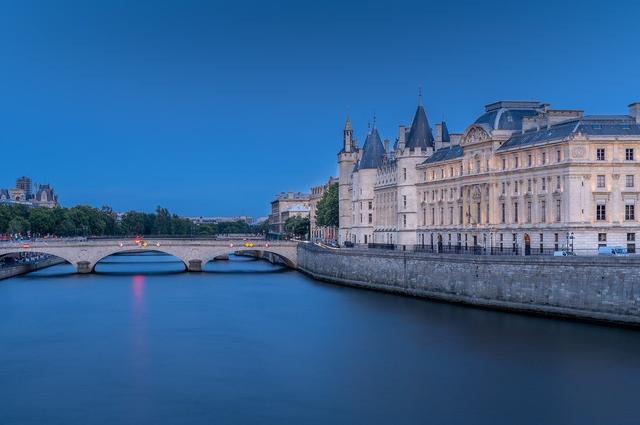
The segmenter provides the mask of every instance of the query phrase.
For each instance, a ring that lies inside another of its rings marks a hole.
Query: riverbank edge
[[[567,319],[635,329],[640,329],[640,315],[619,314],[588,309],[582,309],[541,304],[515,302],[486,298],[481,298],[413,287],[365,281],[338,276],[315,270],[302,264],[304,256],[299,256],[298,270],[315,280],[338,285],[424,299],[440,302],[454,303],[471,307],[552,318]],[[352,257],[358,255],[358,253],[331,251],[322,253],[324,254]],[[396,255],[385,253],[381,253],[383,257],[401,259],[405,259],[400,255]],[[474,262],[457,258],[451,259],[453,263]],[[468,267],[467,272],[470,276],[477,272]],[[370,268],[375,268],[373,261]],[[300,249],[308,249],[306,246]]]
[[[53,257],[34,264],[26,264],[5,269],[0,271],[0,281],[14,277],[26,274],[34,271],[39,270],[50,267],[60,264],[66,263],[66,261],[56,257]]]

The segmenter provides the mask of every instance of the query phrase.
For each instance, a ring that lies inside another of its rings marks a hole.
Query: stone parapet
[[[428,255],[405,252],[377,252],[350,251],[346,249],[332,250],[302,244],[298,248],[298,268],[315,278],[335,283],[439,300],[461,303],[482,307],[575,318],[636,326],[640,326],[640,257],[617,258],[609,257],[496,257],[490,256]]]

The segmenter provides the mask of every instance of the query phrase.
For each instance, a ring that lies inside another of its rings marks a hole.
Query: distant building
[[[330,177],[329,180],[325,184],[311,188],[311,192],[309,204],[310,214],[310,232],[312,240],[321,240],[330,241],[337,240],[337,226],[321,227],[316,225],[316,214],[318,202],[321,200],[327,188],[333,184],[338,184],[338,178],[334,177]]]
[[[9,204],[21,204],[36,207],[45,207],[52,208],[59,205],[58,198],[52,187],[48,184],[37,185],[37,190],[34,195],[33,190],[34,185],[29,177],[22,176],[16,179],[16,187],[9,189],[0,189],[0,203]]]
[[[39,185],[38,190],[35,195],[31,200],[34,206],[52,208],[58,206],[58,201],[57,197],[54,192],[54,191],[49,184]]]
[[[269,217],[269,232],[275,234],[281,234],[285,233],[284,224],[287,218],[294,216],[309,215],[309,205],[310,195],[305,193],[297,192],[281,192],[271,203],[271,213]]]
[[[211,224],[233,222],[243,222],[249,224],[253,223],[252,217],[243,215],[239,216],[195,216],[183,217],[191,221],[195,224]]]
[[[32,193],[32,181],[29,177],[25,176],[20,176],[16,181],[16,189],[20,189],[24,191],[27,200],[31,199]]]

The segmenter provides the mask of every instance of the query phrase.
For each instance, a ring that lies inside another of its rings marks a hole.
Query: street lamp
[[[570,235],[571,245],[571,252],[575,251],[574,250],[574,234],[572,231]]]

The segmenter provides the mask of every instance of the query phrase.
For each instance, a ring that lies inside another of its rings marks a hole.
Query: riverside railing
[[[521,245],[487,246],[479,246],[451,245],[447,244],[437,245],[407,245],[380,243],[369,243],[367,244],[351,244],[342,248],[346,250],[365,250],[370,252],[375,251],[383,252],[388,251],[396,251],[409,252],[417,254],[432,255],[442,254],[453,255],[501,256],[598,256],[597,250],[591,249],[567,249],[563,247],[553,248],[541,247],[522,247]],[[635,256],[635,253],[628,253],[627,256]]]

